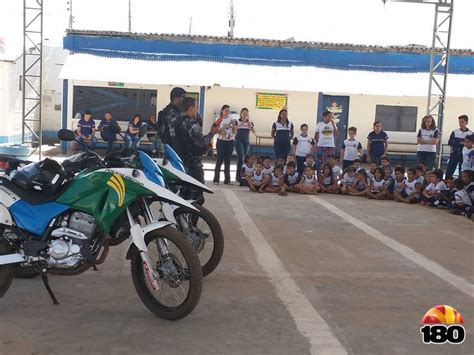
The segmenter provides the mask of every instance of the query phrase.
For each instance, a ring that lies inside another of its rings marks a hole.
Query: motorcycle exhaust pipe
[[[0,265],[4,265],[11,264],[20,263],[25,261],[25,259],[21,254],[15,253],[17,254],[12,254],[0,255]]]

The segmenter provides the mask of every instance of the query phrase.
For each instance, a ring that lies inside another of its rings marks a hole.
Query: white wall
[[[14,62],[0,62],[0,134],[3,138],[1,139],[16,142],[21,141],[22,118],[22,93],[19,89],[19,80],[22,70],[22,65],[21,60]]]

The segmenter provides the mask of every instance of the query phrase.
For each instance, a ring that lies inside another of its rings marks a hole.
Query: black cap
[[[184,96],[187,92],[182,88],[180,87],[176,87],[172,89],[170,93],[170,99],[173,100],[174,98]]]

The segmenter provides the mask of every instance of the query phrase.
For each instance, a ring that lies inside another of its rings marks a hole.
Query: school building
[[[301,123],[308,123],[312,135],[316,123],[324,109],[333,112],[340,132],[339,141],[344,140],[349,126],[356,126],[363,145],[374,120],[381,120],[392,142],[397,142],[396,151],[415,152],[416,133],[426,110],[430,50],[422,47],[387,47],[340,44],[250,39],[232,39],[221,37],[138,34],[134,33],[69,30],[64,39],[64,49],[52,48],[45,67],[47,99],[43,104],[43,132],[46,139],[52,139],[59,128],[74,128],[76,113],[91,110],[95,119],[101,119],[106,110],[110,110],[119,121],[128,121],[136,112],[146,119],[149,114],[156,113],[169,102],[169,93],[173,86],[181,86],[198,99],[200,113],[204,119],[204,131],[208,131],[222,104],[229,104],[234,113],[247,106],[260,138],[255,144],[272,145],[268,135],[281,107],[288,107],[290,119],[298,130]],[[474,118],[474,52],[470,50],[453,50],[450,59],[446,107],[442,142],[446,143],[450,133],[457,125],[457,117],[464,113]],[[0,137],[5,135],[5,127],[1,127]]]

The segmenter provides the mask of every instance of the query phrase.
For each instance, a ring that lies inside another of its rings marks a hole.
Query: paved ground
[[[324,195],[313,197],[294,195],[283,197],[267,194],[255,194],[241,188],[221,186],[206,204],[219,218],[224,228],[226,243],[224,259],[216,272],[206,278],[200,304],[189,317],[175,323],[154,318],[140,302],[132,286],[128,263],[124,259],[125,245],[115,248],[98,272],[90,271],[75,277],[51,277],[51,284],[61,302],[60,306],[52,306],[40,280],[15,280],[9,292],[0,302],[0,354],[293,354],[326,353],[381,354],[473,354],[474,284],[474,267],[473,222],[441,211],[383,201],[369,201],[361,198]],[[421,318],[428,309],[437,304],[450,304],[463,313],[468,333],[463,345],[423,345],[419,331]]]

